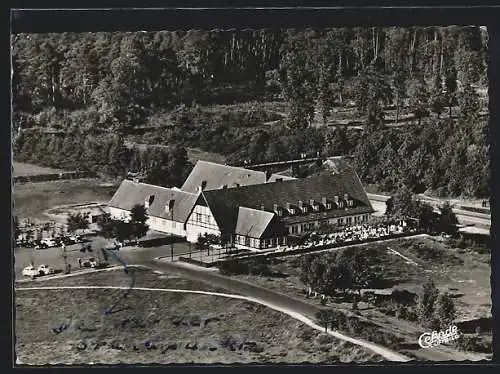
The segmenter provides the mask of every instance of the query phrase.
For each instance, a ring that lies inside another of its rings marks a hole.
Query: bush
[[[483,353],[492,353],[492,341],[491,336],[474,336],[462,335],[451,344],[457,349],[465,351],[469,351]]]

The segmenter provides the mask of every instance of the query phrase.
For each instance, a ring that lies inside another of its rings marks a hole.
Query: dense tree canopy
[[[275,161],[298,157],[302,154],[341,155],[350,153],[364,182],[376,184],[379,189],[390,192],[405,184],[415,193],[430,189],[444,195],[489,196],[489,168],[487,119],[480,113],[487,106],[478,92],[486,87],[487,34],[478,27],[449,27],[290,29],[240,30],[206,30],[102,33],[20,34],[12,36],[14,158],[47,166],[99,171],[118,177],[131,170],[146,172],[149,182],[167,185],[179,184],[189,169],[186,153],[188,147],[222,154],[232,163]],[[129,148],[130,141],[166,146],[164,151]],[[362,132],[349,125],[349,120],[362,127]],[[404,126],[386,127],[392,122]]]

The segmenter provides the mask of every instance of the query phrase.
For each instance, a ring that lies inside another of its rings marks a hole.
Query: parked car
[[[25,267],[22,271],[22,275],[25,276],[30,277],[34,277],[38,275],[39,275],[38,271],[37,267],[36,269],[33,265],[32,265]]]
[[[55,272],[53,268],[47,265],[43,264],[41,266],[40,264],[37,270],[38,270],[38,275],[45,275],[54,274]]]
[[[104,261],[101,261],[92,257],[91,258],[83,259],[79,258],[78,261],[80,268],[86,267],[95,268],[99,268],[104,267],[108,265],[108,263]]]
[[[50,247],[46,244],[47,243],[41,241],[37,241],[34,247],[35,251],[36,250],[46,249]]]
[[[84,242],[83,237],[78,235],[73,235],[69,237],[70,240],[74,242],[72,243],[80,243]]]
[[[70,237],[67,237],[65,236],[61,238],[62,243],[66,244],[64,245],[69,245],[77,243]]]
[[[49,247],[55,247],[57,246],[57,242],[56,239],[52,238],[45,238],[41,240],[42,245],[43,244],[46,244],[48,248]]]
[[[81,259],[83,258],[78,258],[78,261],[80,268],[85,267],[96,267],[97,265],[97,261],[93,258]]]

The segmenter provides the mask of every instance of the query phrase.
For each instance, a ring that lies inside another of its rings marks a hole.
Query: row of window
[[[235,244],[243,245],[248,247],[257,248],[272,248],[278,245],[282,245],[286,243],[286,239],[284,237],[265,239],[260,240],[258,239],[248,237],[241,235],[235,235]]]
[[[320,206],[319,204],[315,204],[311,207],[314,212],[318,212],[320,210]],[[308,213],[309,211],[309,206],[307,205],[300,208],[303,214],[304,213]],[[345,208],[344,207],[344,201],[340,201],[336,204],[339,209]],[[327,210],[331,210],[332,208],[332,203],[328,202],[327,201],[325,208]],[[351,207],[355,205],[353,200],[348,200],[347,202],[347,206]],[[290,214],[293,215],[297,213],[295,208],[291,207],[289,211]],[[278,217],[283,215],[283,209],[279,208],[278,208],[277,213]]]
[[[329,224],[336,224],[341,225],[346,224],[350,225],[351,224],[356,224],[368,221],[369,217],[369,214],[365,214],[361,216],[348,217],[344,218],[333,219],[329,220]],[[319,226],[319,222],[315,221],[315,222],[304,223],[299,225],[289,226],[287,229],[289,234],[296,234],[300,232],[304,232],[311,231],[315,229],[315,228]],[[300,227],[300,231],[299,230]]]

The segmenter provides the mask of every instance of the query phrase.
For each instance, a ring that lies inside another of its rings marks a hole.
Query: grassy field
[[[94,179],[79,179],[77,180],[70,180],[43,182],[37,183],[16,184],[13,188],[13,193],[14,205],[13,214],[21,218],[26,218],[44,220],[48,218],[42,213],[48,209],[60,205],[94,202],[103,203],[108,202],[116,190],[117,186],[104,185],[100,180]]]
[[[113,290],[16,290],[16,351],[18,363],[36,365],[62,363],[68,364],[89,363],[101,364],[174,363],[247,363],[254,362],[321,363],[379,361],[380,357],[359,347],[343,342],[307,326],[283,314],[249,302],[213,296],[133,290],[123,302],[129,308],[116,313],[106,315],[104,311],[125,291]],[[36,286],[75,285],[128,285],[130,280],[123,272],[115,271],[43,282],[25,283],[22,287]],[[143,270],[136,272],[136,287],[199,289],[208,290],[207,286],[176,277],[159,275]],[[52,331],[66,323],[66,329],[59,333]]]
[[[374,243],[363,246],[359,246],[357,250],[364,251],[378,263],[383,265],[385,287],[389,290],[395,289],[421,293],[422,285],[428,280],[433,281],[440,290],[445,291],[453,296],[457,309],[457,320],[466,320],[491,317],[490,254],[486,253],[480,254],[472,250],[455,248],[447,243],[426,236],[407,239],[397,239],[381,243]],[[287,257],[273,260],[267,267],[278,276],[272,277],[267,277],[255,275],[234,275],[237,277],[273,289],[303,298],[305,286],[299,279],[300,271],[300,257]],[[414,265],[400,256],[390,252],[388,247],[398,252],[419,265]]]
[[[12,167],[13,171],[12,175],[13,177],[24,176],[28,176],[48,174],[58,173],[63,172],[63,170],[44,167],[39,166],[31,164],[15,162],[12,162]]]

